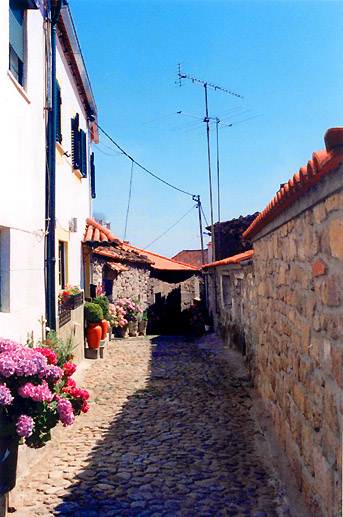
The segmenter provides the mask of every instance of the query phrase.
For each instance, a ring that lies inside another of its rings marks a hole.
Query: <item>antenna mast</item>
[[[215,238],[214,231],[213,204],[212,185],[211,159],[210,152],[210,138],[209,134],[210,130],[209,122],[208,105],[208,96],[207,92],[208,88],[209,88],[215,91],[219,90],[237,97],[242,98],[242,96],[234,92],[216,85],[212,84],[191,76],[186,75],[181,73],[181,65],[179,62],[178,67],[178,75],[180,88],[182,85],[182,79],[186,79],[191,80],[195,84],[204,86],[205,92],[205,116],[204,121],[206,122],[207,132],[207,146],[208,160],[209,182],[210,205],[211,215],[211,230],[212,252],[212,257],[214,262],[216,259]]]

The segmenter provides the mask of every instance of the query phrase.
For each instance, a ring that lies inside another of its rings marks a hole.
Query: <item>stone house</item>
[[[334,128],[327,131],[325,138],[326,150],[313,153],[312,160],[281,187],[272,201],[243,234],[252,241],[253,250],[248,260],[233,258],[207,265],[205,269],[211,274],[211,307],[214,314],[216,327],[230,346],[235,342],[244,353],[254,382],[272,419],[273,426],[287,454],[299,486],[313,514],[317,516],[340,516],[342,511],[342,446],[343,328],[343,128]]]
[[[81,255],[83,231],[86,218],[91,215],[91,202],[94,195],[94,162],[90,145],[97,142],[96,120],[97,110],[69,8],[66,1],[58,2],[50,2],[35,0],[5,0],[0,3],[0,88],[6,101],[3,106],[5,124],[2,124],[1,137],[5,167],[1,168],[0,211],[0,335],[25,343],[29,333],[36,340],[42,336],[41,320],[47,319],[49,327],[63,333],[75,333],[76,341],[83,344],[83,310],[73,311],[63,328],[58,308],[58,292],[64,284],[82,285],[83,276]]]
[[[84,262],[87,280],[86,294],[88,298],[94,296],[96,286],[102,285],[108,298],[115,302],[121,299],[132,298],[138,300],[144,309],[155,307],[159,311],[165,311],[169,314],[179,313],[191,306],[195,298],[200,297],[201,273],[197,267],[170,259],[148,251],[137,248],[116,238],[108,228],[89,218],[87,222],[84,238]]]

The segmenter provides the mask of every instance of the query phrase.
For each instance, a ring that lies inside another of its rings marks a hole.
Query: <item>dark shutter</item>
[[[90,171],[91,189],[91,196],[93,199],[96,198],[95,185],[95,168],[94,157],[94,153],[92,153],[90,157]]]
[[[62,142],[61,123],[61,106],[62,102],[61,95],[61,90],[59,85],[56,81],[56,88],[57,94],[56,92],[57,100],[57,119],[56,136],[56,140],[60,143]]]
[[[9,42],[10,46],[13,50],[19,59],[23,64],[24,60],[24,10],[18,7],[14,0],[10,0],[9,19]]]
[[[80,130],[80,151],[81,157],[80,170],[82,177],[87,177],[87,148],[86,133],[82,130]]]
[[[75,118],[71,120],[71,132],[72,158],[73,168],[77,170],[79,170],[81,165],[80,138],[79,123],[79,116],[80,115],[76,114]]]

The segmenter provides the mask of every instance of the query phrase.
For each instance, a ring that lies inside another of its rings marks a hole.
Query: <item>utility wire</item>
[[[197,196],[179,188],[171,184],[159,177],[143,166],[135,160],[118,145],[108,134],[104,129],[102,129],[95,121],[95,123],[100,130],[118,149],[128,158],[139,167],[153,177],[159,181],[170,187],[195,199],[197,198]]]
[[[201,210],[205,220],[206,225],[209,226],[208,222],[206,218],[206,216],[202,207],[202,204],[201,206]]]
[[[175,227],[178,223],[188,215],[194,208],[198,207],[198,205],[196,204],[192,206],[190,210],[189,210],[180,218],[170,227],[162,234],[147,245],[142,249],[145,250],[148,248],[158,240],[168,233],[171,229]]]
[[[127,240],[126,239],[127,228],[129,212],[130,210],[130,206],[132,190],[133,171],[133,167],[134,163],[132,160],[131,165],[130,183],[129,190],[128,203],[126,215],[125,227],[123,241]]]

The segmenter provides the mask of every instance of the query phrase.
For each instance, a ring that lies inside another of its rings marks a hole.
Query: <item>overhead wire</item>
[[[155,239],[143,248],[143,250],[145,250],[165,235],[173,228],[190,213],[194,208],[198,207],[198,204],[196,204],[192,206],[190,210],[189,210],[180,218],[170,227],[162,234]]]
[[[129,187],[128,204],[127,208],[124,233],[123,241],[127,240],[126,239],[127,228],[129,212],[130,210],[131,197],[132,193],[132,189],[133,171],[133,167],[134,163],[132,160],[131,165],[130,183]]]
[[[191,193],[179,188],[164,180],[149,170],[138,162],[132,157],[127,153],[125,152],[123,148],[118,145],[110,136],[106,131],[95,122],[98,128],[116,147],[128,158],[140,168],[159,181],[173,189],[185,194],[193,198],[193,199],[197,198],[197,196]]]

